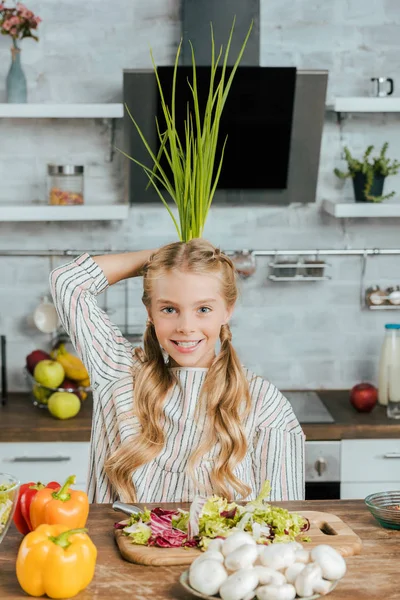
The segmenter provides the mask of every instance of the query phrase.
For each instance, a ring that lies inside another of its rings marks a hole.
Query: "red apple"
[[[33,374],[36,364],[43,360],[47,360],[52,359],[50,355],[44,351],[43,351],[39,349],[31,352],[26,358],[26,364],[27,368],[31,374]]]
[[[377,402],[378,398],[378,391],[376,387],[371,384],[367,383],[360,383],[353,387],[350,393],[350,401],[353,406],[357,411],[362,412],[370,412],[373,408]]]

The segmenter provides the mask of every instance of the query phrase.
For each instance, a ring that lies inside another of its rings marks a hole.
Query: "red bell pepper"
[[[30,505],[34,497],[39,490],[44,488],[57,489],[61,487],[59,483],[55,482],[51,482],[45,485],[39,482],[28,482],[20,486],[19,495],[15,510],[13,519],[18,531],[24,535],[32,531],[32,526],[30,518]]]

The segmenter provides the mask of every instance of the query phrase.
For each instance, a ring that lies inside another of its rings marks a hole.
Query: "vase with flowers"
[[[21,50],[19,44],[24,38],[31,38],[38,42],[38,38],[34,33],[42,20],[21,3],[17,3],[12,7],[7,6],[0,0],[0,30],[1,34],[10,36],[12,40],[11,56],[12,58],[10,68],[7,75],[6,85],[7,93],[7,102],[12,103],[25,103],[27,100],[27,88],[26,79],[21,64]]]

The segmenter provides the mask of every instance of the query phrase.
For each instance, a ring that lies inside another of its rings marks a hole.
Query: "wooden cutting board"
[[[299,514],[310,519],[310,530],[300,535],[299,539],[305,535],[312,537],[310,542],[303,542],[304,547],[310,549],[320,544],[327,544],[332,546],[344,557],[361,553],[362,543],[358,535],[335,514],[315,511],[303,511]],[[132,544],[129,538],[122,534],[122,530],[115,529],[115,535],[119,550],[124,559],[133,563],[152,566],[188,565],[201,554],[200,550],[192,548],[167,548],[149,547]],[[128,520],[120,522],[126,524]]]

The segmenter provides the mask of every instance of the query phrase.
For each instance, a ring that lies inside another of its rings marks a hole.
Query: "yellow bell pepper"
[[[97,550],[87,533],[87,529],[70,529],[64,525],[52,525],[42,524],[34,531],[27,534],[22,541],[17,555],[16,570],[17,578],[23,590],[31,596],[41,596],[45,594],[51,598],[57,599],[73,597],[88,586],[93,578],[97,555]]]

